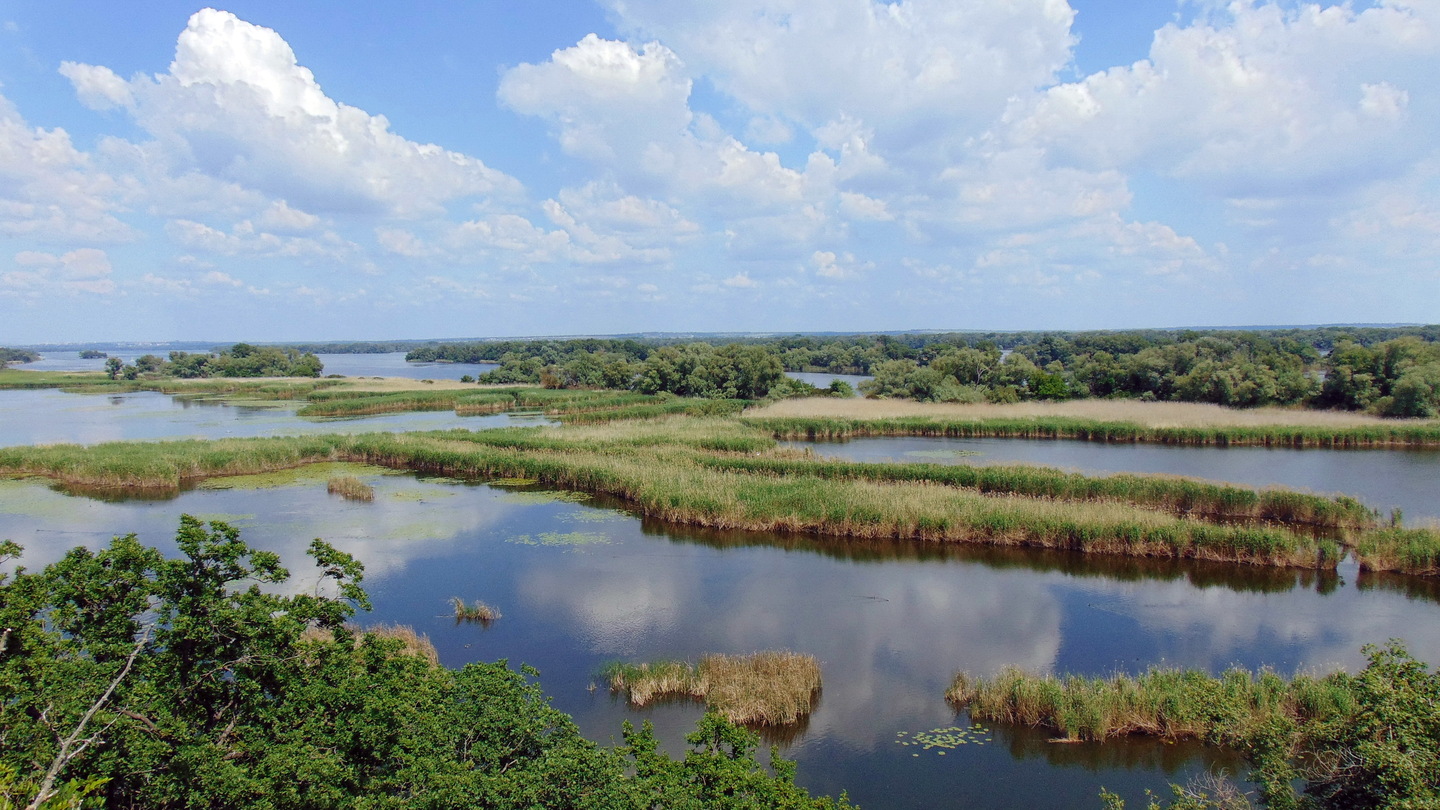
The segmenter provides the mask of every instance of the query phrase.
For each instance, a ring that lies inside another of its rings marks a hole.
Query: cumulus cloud
[[[1226,10],[1183,27],[1171,23],[1156,33],[1149,59],[1050,88],[1014,126],[1017,140],[1042,146],[1054,157],[1089,168],[1151,168],[1204,183],[1229,196],[1259,196],[1295,193],[1334,193],[1402,168],[1431,147],[1434,57],[1440,42],[1440,10],[1433,5],[1386,2],[1372,7],[1232,3]],[[1412,115],[1422,94],[1424,112]]]
[[[695,114],[688,104],[692,84],[679,57],[666,46],[653,42],[636,48],[624,42],[605,40],[591,33],[574,46],[555,51],[547,63],[520,65],[506,72],[499,87],[499,99],[515,111],[550,121],[563,150],[606,169],[627,191],[683,197],[718,213],[757,206],[774,208],[801,200],[805,181],[800,173],[782,166],[777,155],[752,151],[707,116]]]
[[[1004,3],[977,3],[930,0],[881,3],[870,0],[742,0],[724,3],[669,3],[662,0],[610,0],[606,3],[626,31],[666,42],[726,92],[760,114],[817,128],[848,115],[875,128],[886,149],[903,151],[923,143],[952,137],[953,128],[977,132],[1003,112],[1009,100],[1049,83],[1070,59],[1072,10],[1064,0],[1022,0]]]
[[[88,156],[75,148],[66,130],[30,127],[8,99],[0,95],[0,236],[25,237],[49,243],[114,243],[133,239],[133,231],[114,215],[123,207],[123,187],[112,177],[94,166]]]
[[[107,294],[115,291],[116,285],[112,277],[112,267],[106,251],[93,248],[81,248],[59,255],[34,251],[21,251],[12,258],[18,269],[0,274],[0,292],[35,296],[56,292],[68,295],[85,294]]]
[[[205,9],[193,15],[178,40],[174,60],[166,73],[123,80],[104,66],[64,63],[62,70],[84,102],[95,107],[122,107],[169,152],[183,157],[187,167],[210,177],[237,183],[315,212],[370,212],[409,217],[441,211],[446,202],[465,197],[518,194],[519,182],[473,157],[407,139],[391,131],[387,118],[332,100],[277,32],[241,20],[227,12]]]

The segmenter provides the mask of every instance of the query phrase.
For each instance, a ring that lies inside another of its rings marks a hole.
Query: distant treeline
[[[0,347],[0,366],[10,363],[27,363],[36,361],[40,359],[40,354],[29,350]]]
[[[1331,327],[1250,331],[1226,330],[1143,330],[1116,332],[1040,332],[825,336],[732,339],[675,344],[657,340],[609,339],[502,341],[430,345],[407,353],[407,360],[500,364],[500,368],[479,377],[479,382],[540,384],[554,388],[602,387],[697,396],[722,396],[737,390],[744,399],[816,393],[783,377],[782,371],[870,374],[876,379],[861,385],[867,396],[962,402],[1104,397],[1213,403],[1236,407],[1277,405],[1364,410],[1391,416],[1426,417],[1440,415],[1440,325],[1412,327]]]
[[[314,354],[379,354],[411,351],[418,347],[435,344],[434,340],[398,340],[394,341],[371,341],[277,344],[283,347]]]
[[[115,356],[107,360],[106,371],[112,379],[145,379],[167,377],[182,378],[235,377],[319,377],[324,368],[321,362],[314,354],[294,349],[238,343],[217,353],[191,353],[180,351],[169,352],[168,359],[155,355],[143,355],[128,365]]]

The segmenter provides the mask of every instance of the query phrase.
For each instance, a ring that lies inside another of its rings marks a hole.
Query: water
[[[938,463],[1022,463],[1064,468],[1092,474],[1129,472],[1189,476],[1258,487],[1274,486],[1319,493],[1344,493],[1357,498],[1386,516],[1394,509],[1402,510],[1408,526],[1440,521],[1440,450],[1350,450],[1247,447],[1201,447],[1032,439],[960,439],[940,437],[868,437],[839,442],[788,442],[789,447],[812,448],[821,455],[866,462],[900,461]]]
[[[107,441],[194,438],[218,438],[386,431],[413,431],[461,428],[480,429],[521,425],[553,424],[544,418],[506,414],[462,416],[450,411],[437,411],[387,414],[345,419],[300,418],[294,414],[301,403],[289,402],[236,403],[216,398],[177,397],[155,392],[134,392],[122,394],[71,394],[52,389],[34,390],[0,390],[0,446],[63,443],[93,444]]]
[[[400,377],[415,379],[457,380],[466,375],[475,377],[498,368],[498,364],[418,363],[406,362],[404,352],[377,354],[317,354],[324,367],[323,375],[335,374],[351,377],[371,376]],[[76,351],[42,353],[40,360],[26,364],[14,364],[11,368],[40,371],[105,371],[106,358],[80,359]],[[127,348],[106,350],[109,356],[116,357],[129,364],[141,355],[154,354],[165,357],[170,349],[159,351]],[[194,353],[205,353],[215,350],[212,344],[181,349]]]
[[[406,362],[404,353],[385,353],[381,354],[317,354],[318,358],[322,361],[325,375],[337,374],[349,377],[373,376],[444,380],[458,380],[463,376],[477,377],[498,368],[500,364],[488,363]]]
[[[321,465],[269,476],[215,480],[165,501],[100,500],[68,495],[39,481],[0,479],[0,537],[26,545],[25,565],[38,569],[78,543],[97,548],[114,535],[136,532],[148,543],[165,546],[183,512],[235,522],[253,545],[281,553],[302,591],[315,583],[303,549],[320,536],[364,561],[376,611],[365,620],[406,623],[430,635],[448,666],[503,658],[540,667],[543,686],[593,740],[618,739],[621,720],[650,719],[674,752],[701,712],[690,702],[635,710],[592,683],[602,663],[786,648],[817,655],[826,685],[810,721],[775,739],[800,765],[800,783],[825,794],[845,791],[866,808],[1096,808],[1102,785],[1143,807],[1143,793],[1211,767],[1243,772],[1244,764],[1225,752],[1142,741],[1055,746],[1042,731],[1000,727],[980,735],[990,741],[940,752],[898,744],[918,732],[968,723],[943,702],[943,693],[956,670],[989,675],[1004,666],[1098,675],[1164,666],[1272,666],[1281,672],[1363,666],[1360,646],[1404,636],[1417,657],[1440,664],[1440,583],[1401,577],[1360,576],[1351,565],[1334,574],[1025,551],[686,530],[633,517],[621,505],[580,495],[514,490],[341,465]],[[1383,498],[1411,487],[1434,503],[1436,454],[1383,451],[1272,451],[1009,440],[863,439],[821,448],[868,459],[1024,461],[1091,469],[1181,473],[1254,483],[1298,484],[1282,476],[1335,468],[1349,474],[1343,487],[1308,481],[1297,485],[1351,491],[1372,483]],[[511,423],[508,416],[457,417],[451,412],[387,415],[344,421],[299,419],[290,403],[252,405],[176,398],[148,392],[110,396],[51,391],[0,391],[0,444],[483,426]],[[496,604],[505,616],[490,628],[455,623],[446,600],[453,596]],[[325,493],[327,476],[354,471],[377,489],[375,503],[350,503]],[[1405,500],[1406,515],[1434,514]]]
[[[828,388],[833,381],[843,381],[849,383],[858,394],[860,384],[874,378],[868,375],[853,375],[822,373],[798,372],[787,372],[787,376],[810,384],[818,388]]]
[[[799,782],[819,792],[849,794],[869,809],[951,806],[986,809],[1097,807],[1102,785],[1139,804],[1145,792],[1214,766],[1243,771],[1243,763],[1223,752],[1140,741],[1095,745],[1052,745],[1044,732],[999,726],[945,755],[898,744],[914,733],[968,723],[942,700],[956,670],[988,675],[1009,664],[1040,671],[1106,674],[1158,665],[1222,669],[1232,664],[1280,670],[1363,666],[1360,646],[1403,635],[1418,658],[1440,662],[1440,606],[1428,586],[1415,580],[1261,570],[1239,567],[882,542],[832,542],[789,536],[684,530],[631,516],[620,504],[574,494],[464,484],[350,465],[329,465],[252,478],[218,479],[170,500],[106,502],[66,495],[38,481],[0,481],[0,535],[26,545],[25,564],[36,569],[75,544],[99,545],[115,534],[135,532],[154,545],[172,538],[180,512],[235,522],[252,545],[281,553],[300,591],[315,583],[302,549],[317,535],[364,561],[375,610],[365,621],[400,622],[430,635],[447,666],[503,658],[540,667],[543,686],[593,740],[618,739],[621,720],[652,720],[673,751],[701,711],[688,702],[635,710],[592,683],[602,663],[786,648],[816,655],[823,664],[824,693],[808,724],[777,739],[799,764]],[[453,596],[496,604],[505,615],[489,628],[454,622],[447,600]],[[325,492],[328,475],[356,474],[376,488],[374,503],[346,502]]]

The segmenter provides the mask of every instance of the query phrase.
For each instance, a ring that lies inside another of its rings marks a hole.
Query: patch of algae
[[[554,503],[577,503],[589,500],[591,496],[585,493],[568,491],[535,490],[537,491],[524,491],[506,492],[500,497],[501,502],[524,505],[540,505]]]
[[[571,532],[565,533],[547,532],[536,535],[520,535],[509,538],[505,542],[522,545],[560,547],[576,547],[592,545],[602,545],[612,542],[609,536],[600,533],[590,532]]]
[[[631,517],[623,513],[609,510],[587,509],[556,516],[558,521],[569,523],[606,523],[619,521]]]
[[[260,490],[304,484],[325,483],[329,478],[342,475],[361,476],[395,474],[393,470],[378,466],[346,462],[327,462],[306,465],[258,474],[229,476],[208,479],[198,484],[197,489],[208,490]]]

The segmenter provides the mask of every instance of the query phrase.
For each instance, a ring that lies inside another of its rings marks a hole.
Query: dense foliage
[[[40,355],[33,351],[3,347],[0,347],[0,366],[10,363],[24,363],[33,362],[40,359]]]
[[[143,355],[127,366],[118,358],[109,358],[106,365],[107,372],[112,379],[144,379],[160,377],[193,378],[226,377],[318,377],[323,369],[322,363],[314,354],[301,352],[296,349],[238,343],[217,353],[190,353],[182,351],[171,351],[167,359],[154,355]]]
[[[1440,326],[1375,328],[1341,327],[1277,330],[1143,330],[1120,332],[955,333],[714,339],[681,343],[671,340],[607,339],[504,341],[426,346],[410,352],[406,359],[499,363],[500,368],[479,377],[478,382],[539,384],[555,388],[614,388],[685,395],[734,396],[751,399],[820,393],[786,382],[771,369],[874,375],[861,389],[868,396],[956,402],[1043,400],[1096,397],[1212,403],[1235,407],[1274,405],[1366,410],[1386,416],[1429,417],[1440,415]]]
[[[316,539],[309,549],[330,591],[283,596],[288,575],[274,554],[248,549],[233,527],[183,516],[177,538],[178,555],[170,558],[126,535],[97,553],[79,547],[38,574],[21,571],[0,585],[0,806],[76,807],[98,802],[112,808],[246,807],[283,808],[498,808],[847,807],[845,800],[812,799],[793,783],[794,767],[777,758],[773,775],[754,760],[755,736],[710,716],[689,739],[693,750],[679,762],[662,753],[650,729],[626,729],[624,747],[606,750],[582,738],[571,719],[548,705],[529,671],[515,672],[501,662],[449,670],[393,634],[360,632],[346,623],[357,609],[367,607],[359,562]],[[16,556],[21,549],[6,542],[0,559]]]
[[[1263,721],[1247,729],[1240,740],[1226,740],[1242,749],[1256,768],[1249,778],[1257,784],[1260,805],[1273,810],[1417,810],[1440,807],[1440,676],[1412,658],[1401,643],[1393,641],[1384,647],[1367,649],[1369,664],[1356,676],[1331,676],[1330,685],[1342,689],[1346,711],[1311,712],[1308,705],[1297,716],[1271,711],[1271,706],[1234,706],[1223,684],[1215,679],[1207,695],[1173,700],[1199,716],[1215,716],[1217,730],[1233,735],[1233,727],[1242,725],[1226,713],[1269,712]],[[1253,806],[1239,792],[1221,785],[1207,788],[1175,787],[1175,801],[1162,806],[1170,810],[1226,810]],[[1112,810],[1125,808],[1119,797],[1107,796],[1106,806]],[[1150,810],[1161,810],[1162,804],[1152,800]]]

